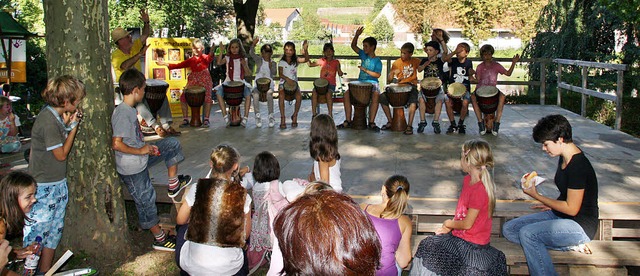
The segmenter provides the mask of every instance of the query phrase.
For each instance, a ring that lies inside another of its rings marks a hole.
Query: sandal
[[[176,130],[172,127],[170,126],[166,131],[169,135],[174,136],[180,136],[181,134],[181,132]]]
[[[281,123],[279,127],[280,129],[284,129],[288,128],[286,126],[286,122],[283,116],[281,119]]]
[[[380,132],[381,129],[374,123],[376,122],[370,122],[368,126],[369,129],[376,132]]]
[[[298,126],[297,120],[297,116],[293,116],[292,114],[291,119],[292,121],[291,126],[293,128],[294,128]]]
[[[351,126],[351,122],[346,120],[343,123],[338,125],[337,128],[340,129],[350,128]]]
[[[209,119],[205,119],[201,127],[205,128],[209,128],[210,124],[210,123]]]
[[[391,122],[388,122],[379,129],[383,130],[387,130],[391,129],[392,125]]]
[[[403,134],[408,135],[412,135],[413,133],[413,127],[411,126],[407,126],[406,130],[403,133]]]
[[[183,119],[183,122],[178,126],[181,128],[188,127],[189,125],[189,120],[185,119]]]

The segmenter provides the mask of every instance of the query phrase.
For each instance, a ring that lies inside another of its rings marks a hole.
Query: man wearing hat
[[[146,42],[151,30],[149,20],[149,16],[146,10],[140,10],[140,17],[144,24],[140,38],[134,41],[131,36],[131,32],[127,31],[120,27],[115,28],[111,33],[111,37],[117,48],[111,55],[111,61],[115,74],[115,81],[117,82],[124,71],[131,68],[135,68],[142,72],[140,60],[144,55],[149,46]],[[145,120],[146,124],[153,128],[158,135],[162,137],[169,135],[179,135],[180,133],[171,127],[172,117],[168,101],[166,97],[158,113],[160,120],[159,124],[156,119],[150,111],[146,100],[136,106],[136,108],[141,117]]]

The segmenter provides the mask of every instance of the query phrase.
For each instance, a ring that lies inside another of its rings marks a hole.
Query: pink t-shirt
[[[454,220],[463,220],[466,216],[469,208],[478,209],[479,213],[474,223],[470,229],[466,230],[453,230],[452,233],[455,236],[475,244],[484,245],[489,243],[490,239],[492,223],[492,218],[488,216],[489,199],[483,184],[480,181],[472,185],[470,183],[471,178],[468,174],[464,179],[461,193],[458,202],[455,215]]]
[[[484,86],[497,86],[497,78],[498,74],[505,74],[507,71],[502,65],[497,62],[493,61],[490,63],[483,62],[476,67],[476,73],[478,81],[477,88]]]
[[[317,61],[317,63],[321,66],[320,78],[328,80],[329,84],[332,85],[336,85],[336,75],[339,65],[340,65],[339,60],[335,59],[328,61],[324,57]]]

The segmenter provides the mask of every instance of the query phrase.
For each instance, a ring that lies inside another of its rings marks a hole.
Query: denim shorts
[[[23,232],[24,236],[23,241],[24,246],[32,244],[35,240],[37,236],[41,236],[44,247],[48,248],[55,249],[59,243],[64,227],[64,219],[66,211],[66,206],[68,202],[68,197],[67,178],[57,182],[43,183],[37,183],[36,202],[32,207],[31,211],[26,215],[34,221],[30,222],[26,222]]]

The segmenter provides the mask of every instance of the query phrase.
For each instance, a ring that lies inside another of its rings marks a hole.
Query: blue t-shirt
[[[380,57],[373,57],[375,58],[370,57],[361,49],[358,54],[362,62],[361,66],[370,71],[378,73],[382,73],[382,63]],[[378,78],[373,77],[361,70],[359,74],[358,80],[360,81],[374,83],[378,83]]]

